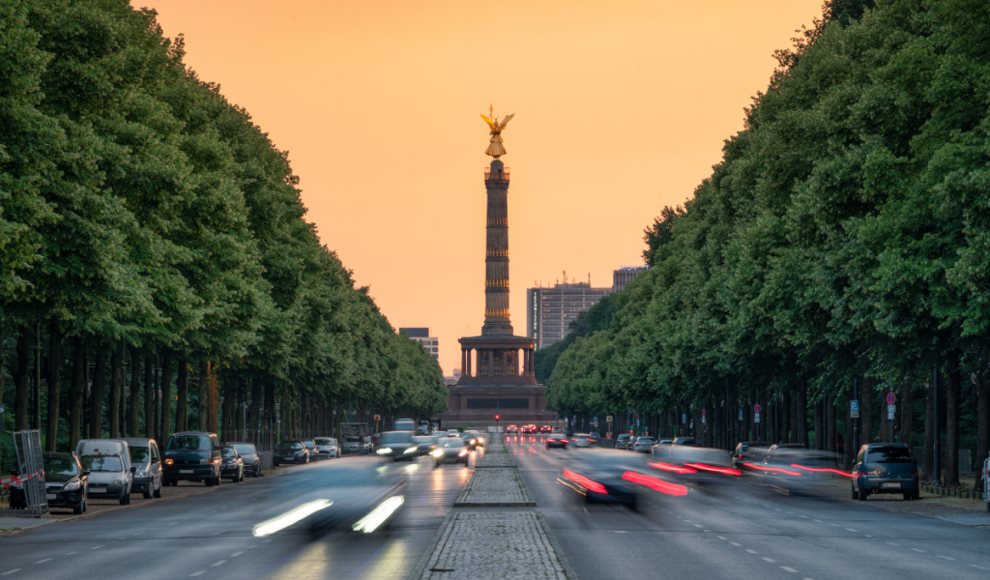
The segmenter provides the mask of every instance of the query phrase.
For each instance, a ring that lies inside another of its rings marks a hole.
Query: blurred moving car
[[[436,448],[433,453],[437,465],[452,461],[454,462],[467,464],[470,451],[465,440],[460,437],[445,437],[437,440],[436,444]]]
[[[316,446],[316,450],[320,459],[327,458],[339,458],[339,451],[336,439],[329,437],[317,437],[313,439]]]
[[[242,461],[244,473],[249,474],[255,477],[260,477],[262,473],[261,458],[254,444],[247,442],[228,442],[224,445],[234,447],[238,452]]]
[[[635,452],[650,453],[653,447],[656,443],[656,439],[648,436],[642,436],[637,438],[634,444],[632,445],[631,450]]]
[[[232,446],[225,446],[221,451],[222,462],[221,465],[221,477],[229,478],[232,483],[242,482],[244,479],[244,470],[243,461],[238,451]]]
[[[461,432],[457,429],[448,429],[447,431],[447,435],[451,437],[459,437]]]
[[[578,447],[580,448],[597,447],[597,437],[593,435],[585,433],[578,433],[571,437],[572,442]]]
[[[517,435],[519,431],[519,428],[515,425],[509,425],[505,427],[505,433],[508,435]]]
[[[702,447],[689,445],[664,445],[656,444],[650,449],[651,461],[646,464],[650,467],[693,481],[718,482],[725,481],[727,477],[739,477],[742,472],[733,468],[729,453],[723,449]]]
[[[310,462],[309,450],[305,444],[300,440],[287,440],[279,443],[273,452],[273,463],[276,468],[283,463],[298,463],[305,464]]]
[[[562,430],[563,433],[569,437],[573,436],[573,431],[574,430],[569,427],[564,427]]]
[[[88,473],[82,466],[74,451],[67,453],[42,453],[42,460],[45,476],[47,503],[50,508],[71,508],[75,514],[81,514],[88,510],[87,492],[88,488]],[[23,484],[10,484],[9,506],[14,509],[27,509],[27,501]]]
[[[552,433],[546,437],[546,448],[557,447],[561,448],[566,449],[569,442],[569,440],[566,436],[561,433]]]
[[[145,499],[162,498],[162,468],[161,455],[155,440],[148,438],[126,438],[122,440],[128,444],[131,466],[136,468],[133,479],[132,493],[141,492]]]
[[[88,474],[87,497],[94,496],[100,499],[117,499],[121,505],[129,505],[132,483],[132,472],[125,467],[126,463],[120,455],[87,455],[79,458],[82,467]]]
[[[432,435],[420,435],[412,437],[412,441],[417,447],[416,456],[432,456],[433,451],[436,449],[436,441],[440,438],[431,434]]]
[[[874,443],[861,446],[852,473],[852,498],[862,501],[872,494],[901,494],[906,501],[919,499],[919,482],[917,465],[910,448],[903,444],[893,443]]]
[[[346,436],[341,447],[342,453],[351,453],[364,455],[370,453],[370,441],[367,437],[357,436]]]
[[[470,450],[474,450],[479,446],[483,445],[483,440],[478,432],[474,431],[466,431],[461,434],[461,438],[463,439]]]
[[[537,428],[535,424],[529,424],[521,427],[521,434],[534,434],[537,432]]]
[[[400,418],[395,420],[394,425],[394,431],[415,431],[416,427],[416,423],[410,418]]]
[[[630,449],[630,441],[632,440],[632,436],[629,434],[620,434],[616,440],[616,449]]]
[[[577,454],[574,461],[564,469],[558,482],[582,496],[585,502],[620,503],[635,511],[637,504],[638,485],[624,476],[628,471],[629,455],[620,454],[613,450],[594,450],[587,453]]]
[[[554,426],[551,430],[552,433],[561,433],[562,431],[560,427]]]
[[[379,456],[390,457],[395,461],[406,460],[411,460],[416,457],[418,450],[417,444],[413,442],[413,431],[390,431],[381,433],[378,446],[376,452]]]
[[[745,462],[756,463],[762,463],[768,450],[764,441],[747,441],[745,442],[739,442],[732,454],[732,458],[733,468],[742,470]]]
[[[552,430],[552,426],[545,424],[539,428],[539,432],[542,433],[550,433]]]
[[[220,485],[221,481],[220,472],[221,466],[220,443],[216,434],[204,432],[180,432],[170,436],[165,449],[165,457],[163,469],[163,480],[166,485],[175,485],[181,480],[203,481],[207,486]]]
[[[697,447],[699,446],[696,441],[694,437],[678,437],[673,439],[670,445],[679,446],[688,446]]]

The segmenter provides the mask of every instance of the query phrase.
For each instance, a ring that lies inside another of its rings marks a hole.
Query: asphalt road
[[[364,534],[336,529],[313,541],[307,530],[291,528],[261,539],[252,536],[252,527],[291,508],[297,498],[324,497],[336,501],[329,511],[357,501],[368,488],[357,475],[379,466],[375,457],[348,457],[286,468],[285,474],[239,485],[224,484],[214,491],[42,526],[13,537],[0,538],[0,579],[26,578],[51,580],[89,578],[122,579],[169,579],[195,577],[233,579],[404,578],[427,548],[471,470],[451,464],[435,469],[425,459],[413,464],[397,463],[397,477],[406,479],[405,505],[394,517],[387,530]]]
[[[556,482],[559,473],[581,449],[546,450],[539,439],[533,442],[507,444],[530,491],[567,558],[582,580],[621,578],[794,579],[982,579],[990,578],[990,532],[913,514],[893,513],[864,503],[834,499],[808,491],[795,494],[754,478],[741,478],[721,484],[690,484],[688,496],[675,497],[644,489],[637,511],[606,504],[583,504],[577,495]]]

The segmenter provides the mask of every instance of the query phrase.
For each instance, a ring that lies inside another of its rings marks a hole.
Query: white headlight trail
[[[382,503],[366,516],[354,524],[351,528],[355,531],[362,531],[365,533],[369,533],[373,531],[378,527],[396,510],[404,503],[404,496],[393,496]]]
[[[281,515],[254,526],[252,532],[255,537],[263,537],[277,532],[300,521],[308,516],[332,505],[334,501],[323,499],[309,502]]]

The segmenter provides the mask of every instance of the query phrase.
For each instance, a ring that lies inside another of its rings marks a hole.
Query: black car
[[[744,442],[739,442],[732,454],[732,458],[733,468],[740,470],[744,468],[744,463],[762,463],[768,451],[766,443],[762,441],[748,441]]]
[[[625,464],[628,460],[626,455],[612,450],[595,450],[580,455],[582,460],[571,465],[564,470],[558,482],[578,493],[586,503],[598,502],[622,504],[636,511],[638,484],[628,479]]]
[[[872,494],[901,494],[906,501],[919,499],[919,482],[917,465],[910,449],[905,444],[885,443],[862,445],[852,472],[852,499],[865,500]]]
[[[244,479],[244,471],[243,462],[239,453],[233,446],[225,446],[221,452],[222,460],[221,477],[229,478],[232,483],[242,482]]]
[[[45,481],[47,496],[47,503],[50,508],[71,508],[75,514],[82,514],[87,510],[88,472],[84,470],[78,458],[75,453],[43,453],[42,457],[45,474]],[[10,494],[9,501],[12,509],[26,509],[27,502],[23,485],[13,483],[10,487]]]
[[[260,455],[257,450],[254,444],[246,442],[229,442],[225,445],[236,449],[240,456],[243,464],[243,470],[245,474],[249,474],[253,476],[258,477],[262,475],[262,471]]]
[[[417,456],[419,451],[418,444],[413,441],[413,431],[389,431],[381,434],[376,451],[377,455],[391,458],[395,461],[406,459],[411,460]]]
[[[217,434],[202,432],[180,432],[171,436],[166,446],[163,473],[163,480],[166,485],[175,485],[181,480],[204,481],[207,486],[220,485],[221,479],[221,447]]]
[[[561,433],[552,433],[546,437],[546,448],[557,447],[561,448],[566,449],[569,442],[568,438]]]
[[[300,440],[288,440],[280,442],[273,452],[273,462],[276,467],[283,463],[309,463],[310,459],[309,455],[309,451],[305,444]]]

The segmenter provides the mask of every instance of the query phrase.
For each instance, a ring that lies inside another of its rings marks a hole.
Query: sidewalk
[[[569,567],[561,555],[551,531],[539,515],[511,456],[506,450],[500,434],[494,433],[469,482],[454,503],[454,510],[441,527],[432,549],[422,559],[409,578],[420,580],[498,580],[509,578],[576,580],[576,575],[565,572]]]

